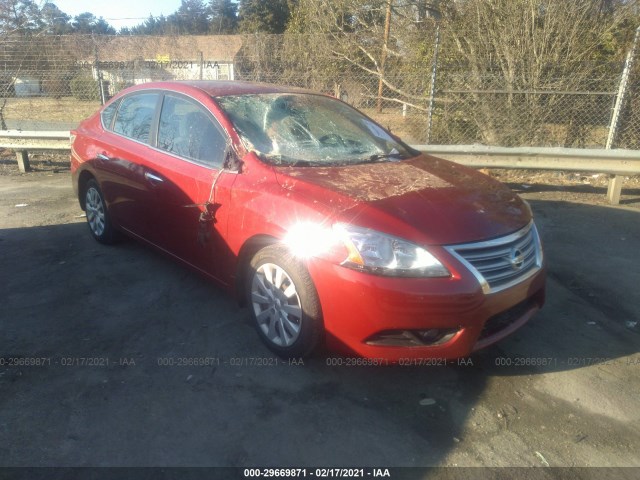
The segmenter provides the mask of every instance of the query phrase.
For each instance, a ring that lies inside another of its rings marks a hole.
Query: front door
[[[145,174],[152,184],[147,199],[146,209],[153,209],[155,221],[147,239],[164,250],[221,281],[225,281],[222,272],[230,254],[225,239],[231,187],[237,175],[225,171],[221,172],[227,143],[227,136],[215,118],[199,103],[189,98],[176,94],[165,94],[160,112],[156,143],[151,156],[144,161]]]

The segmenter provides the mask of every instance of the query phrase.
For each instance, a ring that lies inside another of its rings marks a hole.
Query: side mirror
[[[235,150],[232,145],[228,145],[225,150],[223,166],[223,170],[231,171],[232,172],[241,173],[242,167],[242,162],[239,158]]]

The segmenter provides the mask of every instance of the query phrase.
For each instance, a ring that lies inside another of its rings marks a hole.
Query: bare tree
[[[541,129],[546,122],[557,110],[563,100],[562,95],[546,95],[542,102],[541,91],[572,91],[580,88],[588,90],[590,85],[604,75],[610,75],[610,66],[598,55],[606,46],[608,40],[624,18],[632,2],[624,2],[613,8],[613,3],[600,0],[467,0],[463,2],[448,2],[447,15],[447,36],[465,68],[465,75],[448,78],[449,88],[467,89],[473,93],[473,108],[469,109],[484,141],[494,144],[499,143],[517,144],[519,140],[517,132],[534,132]],[[495,114],[497,107],[511,113],[499,121]],[[575,111],[585,114],[584,107]],[[507,128],[518,123],[518,128]],[[567,143],[572,144],[572,139],[567,137]]]
[[[373,98],[382,98],[388,101],[407,104],[421,110],[426,110],[425,100],[428,89],[428,70],[433,50],[434,22],[425,15],[427,2],[400,0],[302,0],[295,12],[291,23],[295,32],[312,32],[316,36],[312,49],[319,58],[339,64],[342,69],[352,69],[368,76],[369,82],[363,82],[362,88]],[[424,76],[407,74],[410,70],[413,74],[417,71],[424,72]]]
[[[579,101],[567,95],[576,90],[598,90],[595,86],[611,79],[613,53],[618,47],[620,29],[635,29],[632,12],[639,7],[636,0],[301,0],[290,22],[290,32],[311,34],[315,40],[306,46],[317,72],[344,77],[350,72],[360,79],[360,90],[364,95],[413,107],[413,111],[427,111],[437,21],[441,19],[443,43],[438,68],[436,123],[445,135],[453,128],[465,129],[471,140],[495,144],[518,144],[525,137],[530,141],[545,137],[551,129],[564,132],[566,145],[579,144],[584,135],[579,129],[591,129],[584,117],[588,115],[597,123],[606,122],[606,96],[595,97],[583,96]],[[564,123],[568,114],[576,118],[568,126],[556,127],[554,123]],[[447,123],[439,121],[444,113],[449,115]],[[453,92],[448,99],[441,96],[445,91]],[[570,114],[566,112],[568,102],[572,105]]]

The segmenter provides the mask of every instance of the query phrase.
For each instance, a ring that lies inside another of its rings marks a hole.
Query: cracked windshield
[[[216,97],[217,101],[232,121],[247,148],[255,151],[268,162],[281,165],[314,166],[344,165],[383,161],[396,161],[416,155],[410,149],[396,140],[377,124],[345,104],[325,96],[298,94],[256,94],[247,95]]]

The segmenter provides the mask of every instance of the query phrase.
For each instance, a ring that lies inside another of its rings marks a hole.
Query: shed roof
[[[97,54],[100,61],[131,61],[137,59],[151,60],[155,59],[172,60],[199,60],[201,51],[205,60],[233,62],[242,45],[242,37],[234,35],[165,36],[139,36],[118,36],[100,37],[96,46]],[[86,60],[92,61],[96,58],[92,57]]]

